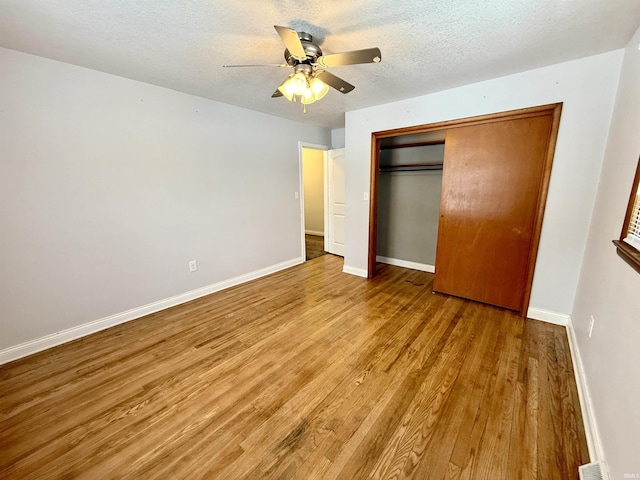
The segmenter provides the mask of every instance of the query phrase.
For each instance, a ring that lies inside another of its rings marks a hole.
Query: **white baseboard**
[[[0,365],[70,341],[155,312],[199,298],[282,270],[303,263],[304,259],[300,257],[277,264],[210,285],[126,311],[96,320],[17,345],[4,349],[0,351]]]
[[[368,277],[367,273],[368,273],[366,269],[362,269],[345,265],[343,267],[343,273],[345,273],[362,277],[366,278]]]
[[[425,264],[409,261],[382,256],[376,256],[376,261],[378,262],[396,266],[423,271],[430,273],[435,273],[435,266],[433,265]]]
[[[597,426],[596,418],[581,357],[577,340],[570,316],[566,326],[568,339],[580,403],[588,449],[591,462],[600,462],[601,468],[601,472],[605,480],[609,480],[610,476],[604,455],[604,450]]]
[[[324,237],[324,232],[312,230],[305,230],[305,234],[310,235]]]
[[[529,307],[527,313],[527,317],[533,319],[542,321],[562,326],[567,326],[570,321],[570,315],[555,312],[537,308]]]

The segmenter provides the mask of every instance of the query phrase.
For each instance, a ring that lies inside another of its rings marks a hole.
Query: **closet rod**
[[[379,171],[382,172],[405,171],[412,171],[435,170],[442,170],[443,166],[443,162],[430,162],[426,163],[420,163],[412,164],[380,166]]]
[[[409,143],[401,144],[381,145],[380,150],[407,148],[424,146],[439,145],[444,145],[446,141],[442,140],[435,140],[431,141],[426,141]]]

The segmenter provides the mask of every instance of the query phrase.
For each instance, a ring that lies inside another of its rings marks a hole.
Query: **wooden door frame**
[[[376,269],[377,224],[380,151],[381,139],[423,133],[438,130],[446,130],[456,128],[545,115],[552,115],[552,120],[547,149],[537,203],[532,239],[530,244],[526,288],[521,308],[519,312],[521,316],[526,316],[530,300],[531,290],[548,191],[559,126],[562,107],[562,103],[557,103],[532,107],[434,123],[375,132],[372,132],[371,149],[370,185],[369,232],[367,278],[374,278]]]

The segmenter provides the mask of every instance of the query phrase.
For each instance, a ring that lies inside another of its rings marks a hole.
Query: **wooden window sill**
[[[620,240],[613,240],[613,242],[616,246],[618,255],[624,260],[633,268],[640,274],[640,251]]]

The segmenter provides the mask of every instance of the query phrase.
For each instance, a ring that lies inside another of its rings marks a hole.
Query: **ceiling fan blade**
[[[354,89],[355,87],[347,82],[336,76],[328,72],[324,71],[316,74],[316,77],[326,84],[330,86],[344,94],[348,93]]]
[[[298,33],[294,30],[286,27],[280,26],[275,25],[274,27],[292,56],[298,60],[305,61],[307,58],[304,48],[299,38]]]
[[[333,67],[357,64],[372,63],[379,63],[381,60],[381,53],[379,48],[371,48],[367,49],[346,52],[322,56],[318,58],[316,62],[319,66],[326,67]]]
[[[228,65],[226,64],[222,66],[225,68],[247,67],[291,67],[287,64],[234,64]]]

